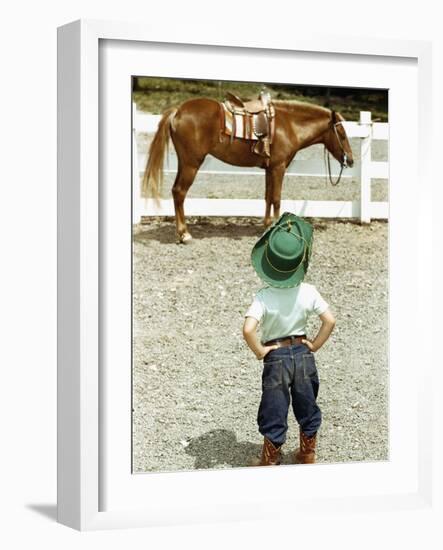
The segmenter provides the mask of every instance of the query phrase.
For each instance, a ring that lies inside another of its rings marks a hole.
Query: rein
[[[342,142],[337,130],[337,125],[342,124],[342,120],[337,122],[331,122],[336,137],[341,150],[343,153],[343,162],[340,161],[341,168],[338,177],[334,183],[331,172],[330,157],[329,149],[328,151],[325,145],[324,147],[324,155],[326,159],[328,175],[329,180],[332,186],[336,186],[340,182],[344,168],[347,167],[347,155],[342,143]]]
[[[330,157],[329,150],[328,152],[325,146],[325,155],[327,163],[328,175],[329,180],[331,184],[331,185],[336,186],[340,182],[343,170],[346,164],[342,163],[341,164],[340,172],[336,181],[334,182],[332,178],[331,171],[330,161]]]

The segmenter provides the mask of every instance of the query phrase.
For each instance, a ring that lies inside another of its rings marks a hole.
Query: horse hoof
[[[191,244],[192,242],[192,236],[188,233],[182,234],[184,235],[179,236],[179,239],[178,244]]]

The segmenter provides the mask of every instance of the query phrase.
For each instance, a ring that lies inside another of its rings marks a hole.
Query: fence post
[[[140,169],[138,165],[138,154],[136,128],[136,104],[134,101],[132,104],[132,224],[138,224],[141,220],[141,201],[140,174],[139,175]]]
[[[360,111],[360,117],[359,124],[366,127],[367,132],[360,142],[360,223],[370,223],[371,219],[370,209],[371,203],[371,148],[372,132],[371,111]]]

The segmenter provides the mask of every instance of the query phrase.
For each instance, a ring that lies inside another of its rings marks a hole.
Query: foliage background
[[[337,110],[348,120],[359,120],[359,111],[372,111],[372,119],[377,119],[383,122],[388,122],[388,91],[384,90],[297,85],[290,84],[256,83],[203,80],[190,80],[139,76],[133,78],[133,98],[139,110],[157,114],[192,97],[207,97],[222,101],[227,91],[234,93],[244,100],[251,99],[258,96],[259,91],[266,88],[274,99],[288,99],[314,103]]]

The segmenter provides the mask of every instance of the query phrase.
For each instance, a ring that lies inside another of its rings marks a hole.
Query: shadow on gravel
[[[216,468],[222,466],[229,466],[234,468],[251,466],[251,461],[255,458],[260,457],[262,445],[248,442],[239,442],[234,432],[222,429],[215,429],[191,440],[185,451],[189,455],[195,457],[194,469],[205,469]],[[290,455],[282,455],[282,464],[291,464]]]
[[[192,220],[192,217],[188,222],[188,228],[195,241],[211,238],[227,238],[231,239],[254,238],[258,239],[265,229],[260,219],[252,219],[246,220],[241,218],[236,222],[229,221],[216,218],[209,220]],[[142,244],[146,244],[151,241],[156,241],[162,244],[169,244],[177,242],[175,227],[175,223],[171,220],[165,221],[161,219],[160,221],[156,220],[151,223],[145,223],[138,226],[133,236],[134,241]],[[353,219],[330,219],[326,220],[315,218],[305,218],[313,224],[315,230],[321,232],[326,231],[331,224],[340,224],[361,226],[360,221]]]
[[[257,238],[263,233],[264,229],[262,224],[251,223],[250,225],[245,224],[221,223],[201,222],[199,223],[188,223],[188,228],[194,240],[200,240],[214,238],[218,238],[241,239],[245,237]],[[162,244],[168,244],[175,243],[177,239],[175,231],[175,224],[171,223],[167,223],[160,225],[142,225],[139,231],[133,235],[134,241],[143,244],[147,243],[150,241],[156,241]]]

